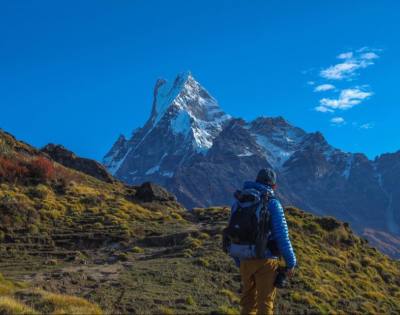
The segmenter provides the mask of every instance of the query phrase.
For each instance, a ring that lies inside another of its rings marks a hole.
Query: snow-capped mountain
[[[242,185],[242,181],[254,178],[260,168],[270,166],[278,172],[279,195],[285,203],[295,205],[318,214],[331,215],[348,222],[361,234],[365,234],[372,242],[393,256],[400,257],[400,191],[395,181],[400,175],[400,153],[386,154],[372,161],[362,154],[351,154],[332,147],[319,132],[309,133],[290,124],[283,117],[271,118],[262,117],[250,122],[232,118],[223,112],[214,98],[188,73],[183,73],[170,83],[164,80],[157,80],[154,91],[154,99],[150,117],[144,127],[135,131],[130,139],[121,136],[104,159],[105,166],[118,178],[130,184],[139,184],[145,181],[152,181],[163,185],[176,194],[179,200],[188,207],[230,204],[232,200],[232,192]]]
[[[167,179],[173,177],[177,169],[196,156],[205,154],[230,117],[223,112],[214,98],[187,72],[179,75],[171,83],[161,79],[157,81],[154,90],[154,97],[151,115],[144,127],[139,129],[134,132],[131,139],[127,140],[121,135],[104,159],[104,163],[113,175],[130,183],[141,182],[149,180],[165,183]]]

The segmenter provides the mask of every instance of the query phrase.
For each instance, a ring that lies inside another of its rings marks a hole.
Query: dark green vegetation
[[[79,307],[87,307],[84,313],[98,313],[98,309],[87,301],[99,305],[105,313],[158,313],[173,314],[204,313],[237,314],[240,288],[238,272],[231,259],[220,250],[221,230],[225,225],[230,211],[226,208],[195,209],[190,214],[177,203],[167,198],[144,198],[137,193],[139,188],[125,186],[120,183],[106,183],[85,174],[64,167],[50,160],[37,162],[40,152],[15,140],[7,134],[0,133],[0,174],[9,174],[0,178],[0,270],[10,282],[0,278],[0,313],[10,314],[29,313],[32,308],[39,312],[79,314]],[[380,313],[400,313],[400,265],[378,252],[352,233],[348,226],[331,218],[320,218],[290,207],[286,212],[300,267],[289,289],[280,291],[276,307],[280,313]],[[18,167],[27,168],[23,176],[19,176]],[[74,309],[65,309],[66,305],[73,305]]]

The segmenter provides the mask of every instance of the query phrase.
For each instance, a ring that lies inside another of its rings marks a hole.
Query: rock
[[[106,182],[111,183],[115,181],[113,177],[111,176],[103,165],[93,160],[76,156],[74,153],[68,150],[64,147],[60,145],[48,144],[41,151],[49,156],[50,158],[66,167],[71,168],[86,174],[94,177],[102,181]]]
[[[149,182],[148,182],[141,184],[137,189],[135,197],[140,200],[145,202],[160,201],[176,201],[176,197],[160,186]]]

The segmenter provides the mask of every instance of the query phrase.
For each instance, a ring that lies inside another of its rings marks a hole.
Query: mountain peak
[[[190,79],[194,80],[194,76],[193,78],[191,71],[184,71],[180,73],[179,73],[176,78],[177,81],[178,78],[184,81],[186,81]]]
[[[154,96],[152,112],[149,122],[150,128],[155,128],[155,126],[161,122],[169,124],[173,133],[177,135],[180,134],[185,136],[192,134],[194,141],[193,145],[201,151],[210,148],[215,137],[221,130],[222,124],[231,117],[225,114],[220,107],[218,103],[210,94],[193,76],[190,71],[179,73],[172,82],[162,79],[157,80],[154,91]]]
[[[170,82],[164,79],[157,80],[154,91],[154,96],[151,120],[153,126],[157,124],[168,112],[172,107],[177,111],[184,111],[188,113],[190,117],[206,121],[210,121],[227,116],[220,108],[217,102],[209,93],[192,75],[190,71],[179,73],[174,81]]]
[[[172,177],[177,167],[189,157],[198,153],[204,154],[212,147],[214,139],[219,135],[225,124],[231,117],[223,112],[218,103],[200,83],[194,79],[191,73],[187,71],[177,75],[173,81],[168,81],[164,79],[158,79],[155,84],[152,110],[151,115],[144,127],[137,130],[133,133],[131,139],[127,140],[123,138],[118,139],[112,148],[104,158],[104,163],[112,174],[122,173],[129,169],[129,174],[124,175],[125,180],[135,181],[138,176],[151,176],[157,172],[162,173],[164,177]],[[137,153],[146,152],[150,146],[158,154],[153,153],[148,157]],[[141,171],[145,166],[145,170]]]

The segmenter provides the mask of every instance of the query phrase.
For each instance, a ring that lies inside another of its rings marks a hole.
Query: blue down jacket
[[[283,257],[288,268],[293,268],[296,264],[296,257],[289,237],[287,223],[285,217],[283,208],[280,202],[275,198],[271,198],[268,203],[268,209],[270,213],[271,227],[271,234],[269,239],[275,241],[280,253]],[[247,245],[231,244],[229,250],[230,255],[234,258],[237,265],[240,265],[241,260],[255,259],[255,253],[254,246]],[[274,197],[274,193],[271,187],[255,182],[248,181],[244,183],[243,189],[256,189],[261,192],[268,192]],[[265,258],[279,258],[272,255],[269,249],[265,254]],[[235,203],[232,207],[231,214],[232,215],[236,209]]]

